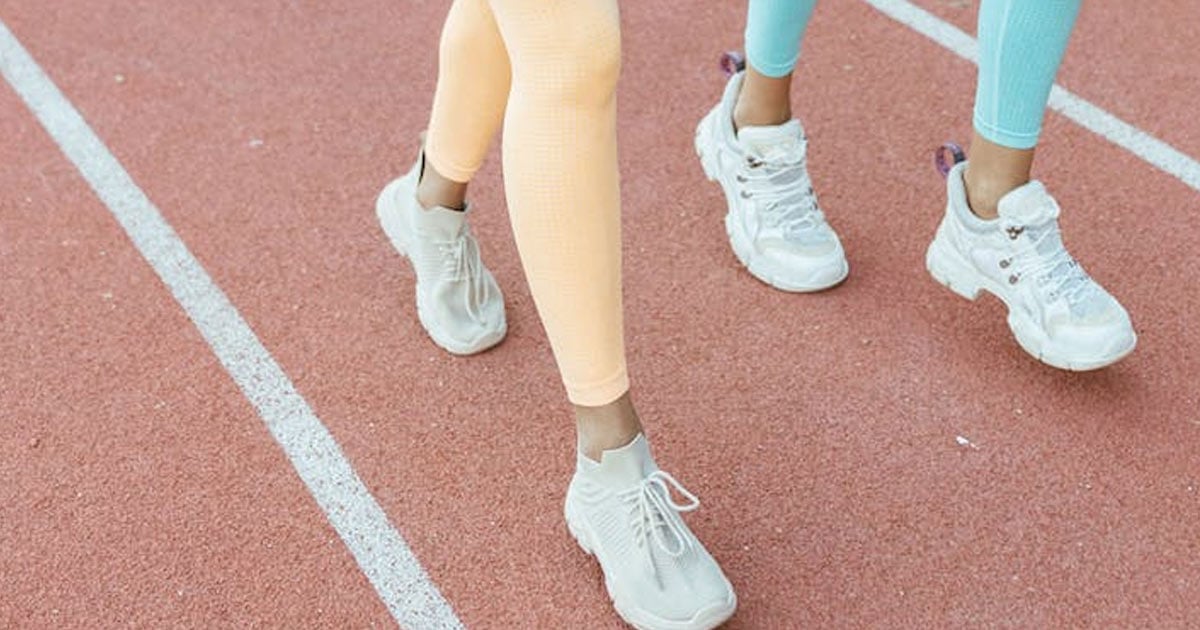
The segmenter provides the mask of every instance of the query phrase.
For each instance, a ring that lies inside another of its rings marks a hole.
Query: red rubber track
[[[271,437],[197,332],[74,169],[9,90],[0,90],[0,161],[9,166],[0,173],[5,199],[0,218],[0,328],[4,349],[0,372],[0,480],[0,628],[243,626],[365,625],[387,623],[391,619],[279,450],[269,447]]]
[[[1200,94],[1200,72],[1195,71],[1197,56],[1194,33],[1196,21],[1195,6],[1183,0],[1170,0],[1153,4],[1083,2],[1078,21],[1058,78],[1060,85],[1193,157],[1200,156],[1200,137],[1194,119],[1196,94]],[[978,3],[965,0],[913,0],[917,4],[969,33],[975,33]]]
[[[795,104],[812,138],[810,165],[823,205],[850,252],[851,277],[835,291],[805,297],[774,292],[740,270],[725,241],[720,192],[704,180],[691,148],[692,128],[722,89],[716,57],[740,41],[743,3],[680,5],[649,0],[623,3],[625,66],[620,93],[628,334],[635,393],[661,463],[705,501],[688,520],[732,577],[742,605],[730,628],[853,627],[1187,627],[1200,597],[1200,438],[1194,389],[1200,363],[1194,244],[1200,233],[1200,196],[1174,178],[1052,113],[1036,166],[1064,207],[1063,228],[1072,251],[1131,311],[1141,339],[1137,352],[1113,368],[1081,375],[1034,363],[1011,339],[998,301],[965,302],[928,279],[922,259],[945,199],[930,153],[944,138],[968,139],[974,68],[858,1],[820,3],[805,45]],[[596,567],[566,536],[560,506],[573,459],[570,415],[511,242],[495,155],[473,186],[476,232],[509,300],[510,337],[496,350],[466,360],[449,357],[425,338],[413,312],[411,272],[376,226],[371,205],[379,187],[409,165],[430,104],[444,3],[94,0],[87,5],[0,0],[3,18],[152,199],[310,402],[464,623],[471,628],[617,628]],[[0,405],[7,429],[0,436],[0,626],[359,626],[393,623],[273,441],[166,290],[7,86],[0,93],[4,193],[0,222]],[[1200,96],[1186,0],[1164,0],[1151,11],[1099,2],[1086,6],[1061,79],[1067,88],[1195,156],[1200,155],[1200,129],[1190,107]],[[930,0],[926,6],[973,32],[974,11]]]

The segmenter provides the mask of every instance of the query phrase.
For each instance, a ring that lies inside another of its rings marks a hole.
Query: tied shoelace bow
[[[475,306],[487,303],[489,288],[483,277],[480,253],[474,239],[470,238],[469,228],[464,227],[463,231],[456,237],[450,240],[438,241],[437,245],[444,271],[452,282],[468,281],[472,299],[467,299],[467,311],[472,318],[478,320],[482,319]]]
[[[805,172],[805,145],[802,141],[787,149],[770,152],[761,159],[753,156],[747,156],[745,166],[737,176],[738,182],[744,185],[741,196],[747,199],[753,198],[760,201],[762,211],[783,228],[785,236],[792,239],[800,238],[805,231],[818,227],[824,218],[816,203],[815,195]]]
[[[637,485],[620,493],[620,497],[629,506],[637,544],[641,547],[645,545],[648,539],[652,539],[658,547],[670,557],[677,558],[691,548],[693,544],[677,513],[693,511],[699,507],[700,501],[671,475],[661,470],[656,470],[648,475]],[[672,497],[672,488],[686,499],[686,503],[677,503]],[[677,541],[673,547],[667,540],[667,532]]]
[[[1062,243],[1057,223],[1052,220],[1038,226],[1014,225],[1005,226],[1006,232],[1014,241],[1023,234],[1028,237],[1029,247],[1025,256],[1017,255],[1015,273],[1009,278],[1012,283],[1027,275],[1036,278],[1038,286],[1044,288],[1052,300],[1062,295],[1072,306],[1079,304],[1090,295],[1090,278],[1079,263],[1068,253]]]

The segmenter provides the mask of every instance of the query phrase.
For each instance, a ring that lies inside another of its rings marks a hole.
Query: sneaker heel
[[[399,224],[399,220],[397,216],[397,211],[387,197],[395,194],[395,182],[386,187],[376,199],[375,209],[377,218],[385,234],[395,250],[403,258],[408,258],[403,242],[402,233],[403,229]]]
[[[708,121],[707,117],[701,121],[694,138],[694,145],[695,151],[699,159],[706,178],[710,181],[717,181],[717,172],[714,164],[710,164],[710,156],[706,154],[703,148],[706,143],[704,136],[705,133],[704,128]]]
[[[586,541],[586,537],[582,535],[575,525],[570,515],[570,508],[564,509],[564,519],[566,523],[568,531],[571,536],[586,555],[593,555],[590,545]]]
[[[577,544],[586,555],[594,555],[590,547],[585,541],[585,537],[579,534],[574,526],[573,526],[569,520],[567,523],[568,531]]]
[[[974,301],[979,295],[982,289],[979,283],[971,278],[971,272],[965,270],[964,265],[953,252],[948,251],[942,243],[942,237],[940,231],[928,248],[926,258],[926,266],[928,271],[935,280],[956,294],[968,300]]]
[[[727,79],[740,72],[745,71],[746,63],[745,55],[741,51],[731,50],[722,54],[719,62],[720,68]]]

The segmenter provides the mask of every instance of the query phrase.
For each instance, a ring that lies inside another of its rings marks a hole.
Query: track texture
[[[742,3],[625,2],[625,68],[620,92],[628,334],[635,391],[661,463],[705,501],[688,520],[731,575],[742,605],[730,628],[853,627],[1186,627],[1200,598],[1200,434],[1195,385],[1200,370],[1199,277],[1200,198],[1183,184],[1059,116],[1050,114],[1036,170],[1063,203],[1067,245],[1132,312],[1141,343],[1130,359],[1099,373],[1065,374],[1032,362],[1010,338],[998,301],[964,302],[927,278],[922,258],[945,202],[930,153],[944,138],[968,138],[974,68],[860,2],[822,2],[807,38],[794,95],[811,139],[810,167],[824,206],[850,253],[851,277],[837,290],[807,297],[772,292],[739,268],[724,239],[720,190],[706,183],[690,149],[693,125],[719,95],[718,54],[741,39]],[[496,350],[467,360],[448,357],[423,336],[412,302],[413,276],[374,223],[373,195],[410,162],[430,104],[444,3],[98,0],[82,5],[0,0],[2,17],[166,216],[320,416],[468,628],[617,628],[596,568],[567,537],[559,508],[572,463],[572,423],[510,239],[495,155],[471,189],[483,251],[509,298],[510,337]],[[8,86],[0,90],[0,271],[0,593],[0,626],[388,626],[394,623],[264,428],[171,297]],[[1105,2],[1086,5],[1059,83],[1191,155],[1200,156],[1199,85],[1184,0],[1168,0],[1149,11]],[[924,6],[973,33],[973,3],[924,0]]]

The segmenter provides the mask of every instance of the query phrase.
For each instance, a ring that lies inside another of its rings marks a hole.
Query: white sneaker
[[[620,617],[639,630],[706,630],[715,627],[731,617],[737,605],[733,588],[717,564],[689,529],[679,513],[696,509],[700,502],[670,475],[657,468],[644,435],[640,435],[626,446],[604,452],[600,464],[579,453],[577,467],[567,493],[564,511],[568,528],[585,552],[596,556],[604,573],[606,588]],[[687,501],[677,504],[671,496],[672,488]]]
[[[1007,193],[998,204],[999,219],[982,220],[969,210],[963,177],[967,162],[959,162],[948,174],[948,200],[946,214],[926,254],[927,269],[935,279],[961,296],[974,300],[982,289],[1000,298],[1009,307],[1008,323],[1019,344],[1029,353],[1053,367],[1070,370],[1090,370],[1110,365],[1132,352],[1137,338],[1126,310],[1087,274],[1069,254],[1062,241],[1057,220],[1061,209],[1038,180]]]
[[[745,72],[738,72],[729,79],[722,100],[699,122],[695,137],[696,150],[707,178],[719,182],[724,191],[728,207],[725,223],[734,253],[751,274],[760,280],[781,290],[797,292],[819,291],[837,285],[846,278],[849,268],[840,240],[821,213],[806,167],[806,139],[799,121],[793,120],[779,126],[734,128],[733,113]]]
[[[440,207],[424,210],[417,200],[416,189],[424,158],[422,154],[410,172],[388,184],[376,200],[376,212],[384,231],[397,251],[411,261],[416,274],[416,301],[419,320],[434,342],[451,353],[462,355],[477,353],[496,345],[504,338],[507,328],[502,294],[493,276],[481,261],[477,242],[467,222],[469,208],[459,211]]]

